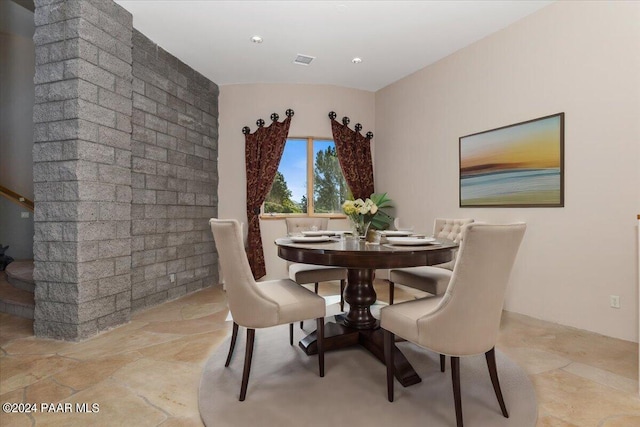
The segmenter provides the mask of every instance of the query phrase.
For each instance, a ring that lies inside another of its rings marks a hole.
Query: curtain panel
[[[367,199],[374,191],[374,180],[370,141],[374,135],[369,131],[365,137],[359,133],[362,127],[359,123],[355,125],[355,130],[348,129],[349,118],[345,116],[342,120],[342,124],[335,120],[336,114],[332,111],[329,115],[338,159],[345,179],[354,198]]]
[[[248,127],[242,128],[245,136],[246,184],[246,208],[248,224],[247,254],[253,275],[256,280],[266,275],[266,271],[263,248],[261,237],[259,216],[260,208],[271,188],[283,153],[292,117],[295,113],[290,108],[286,113],[287,117],[284,121],[278,122],[279,116],[273,112],[271,116],[272,124],[265,128],[262,118],[256,122],[258,129],[252,135]]]

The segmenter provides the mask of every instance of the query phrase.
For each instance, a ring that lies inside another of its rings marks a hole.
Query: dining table
[[[341,236],[311,239],[288,237],[275,239],[279,257],[291,262],[327,266],[345,267],[348,271],[347,282],[344,292],[344,299],[348,305],[348,312],[335,316],[335,321],[325,323],[324,344],[325,352],[357,345],[364,347],[384,364],[384,355],[383,334],[378,321],[371,313],[371,306],[378,300],[373,283],[376,270],[433,265],[450,261],[458,244],[450,240],[424,238],[424,243],[414,241],[410,244],[392,244],[384,242],[373,244],[357,238]],[[395,376],[404,387],[420,383],[421,379],[401,351],[395,350],[394,354]],[[317,354],[316,332],[314,331],[302,339],[298,344],[307,355]]]

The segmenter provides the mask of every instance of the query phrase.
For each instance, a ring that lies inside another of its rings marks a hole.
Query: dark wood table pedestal
[[[336,316],[336,322],[325,323],[324,340],[325,352],[357,345],[362,346],[384,363],[383,333],[378,321],[371,313],[370,308],[376,301],[377,297],[373,284],[375,269],[431,265],[448,261],[452,256],[451,251],[458,246],[452,242],[446,242],[434,247],[406,248],[373,247],[361,242],[339,242],[323,245],[295,245],[285,239],[277,239],[278,253],[281,258],[294,262],[324,265],[342,266],[348,269],[347,285],[344,292],[344,299],[349,305],[349,312]],[[422,382],[420,378],[401,351],[395,350],[394,354],[395,376],[404,387]],[[299,345],[307,355],[317,354],[316,332],[314,331],[300,341]]]
[[[330,322],[325,324],[325,334],[324,338],[325,352],[348,347],[356,345],[360,345],[370,352],[384,364],[383,331],[378,327],[371,330],[354,329],[339,323]],[[405,387],[413,385],[421,382],[421,378],[415,371],[401,351],[397,350],[394,353],[395,375],[399,382]],[[308,355],[317,354],[316,331],[314,331],[299,342],[300,348]]]
[[[348,284],[345,290],[345,300],[349,305],[349,311],[344,315],[336,315],[336,322],[330,322],[325,325],[325,351],[335,350],[356,345],[360,345],[366,349],[385,364],[383,340],[383,333],[379,326],[378,320],[371,314],[370,306],[374,304],[377,298],[373,283],[374,270],[368,269],[348,269]],[[401,351],[394,351],[395,374],[397,379],[405,387],[421,382],[420,378]],[[316,332],[315,331],[300,341],[299,345],[307,355],[317,354]]]

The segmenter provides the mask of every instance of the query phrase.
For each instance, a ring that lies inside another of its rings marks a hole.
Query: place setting
[[[442,243],[432,237],[427,237],[423,235],[414,235],[410,236],[386,237],[386,246],[417,246],[438,245]]]
[[[350,235],[352,231],[328,230],[306,230],[288,236],[290,240],[294,243],[313,243],[334,242],[339,240],[346,235]]]
[[[328,235],[304,235],[290,236],[289,239],[294,243],[319,243],[326,242],[335,241],[336,239],[334,235]]]
[[[426,236],[425,234],[415,233],[412,227],[411,229],[382,230],[375,233],[379,236],[379,242],[386,246],[417,246],[438,245],[442,243],[438,241],[434,237]]]
[[[385,237],[405,237],[410,236],[414,234],[413,230],[381,230],[380,234]]]

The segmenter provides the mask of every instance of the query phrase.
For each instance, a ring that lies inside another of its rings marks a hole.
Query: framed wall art
[[[465,136],[459,138],[460,207],[564,207],[564,112],[543,117]]]

